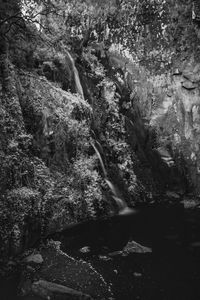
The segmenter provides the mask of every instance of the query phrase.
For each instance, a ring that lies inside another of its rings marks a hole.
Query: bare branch
[[[4,19],[5,20],[0,21],[0,26],[1,26],[6,23],[10,20],[18,18],[22,18],[17,16],[20,15],[20,12],[19,12],[15,14]]]

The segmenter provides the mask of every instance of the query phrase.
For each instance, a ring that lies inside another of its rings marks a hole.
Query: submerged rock
[[[146,247],[140,244],[135,242],[136,241],[131,241],[124,247],[123,252],[123,254],[121,255],[126,256],[132,253],[151,253],[152,251],[152,249],[148,247]]]

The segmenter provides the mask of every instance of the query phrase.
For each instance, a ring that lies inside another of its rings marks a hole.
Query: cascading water
[[[67,54],[69,58],[72,65],[72,67],[74,75],[75,85],[76,91],[82,98],[83,99],[84,99],[84,95],[82,86],[80,80],[78,71],[75,65],[74,60],[69,52],[67,50]]]
[[[126,202],[124,201],[120,198],[116,188],[111,182],[111,181],[106,178],[105,177],[105,181],[112,192],[113,195],[112,196],[113,198],[116,202],[118,206],[119,210],[120,211],[126,208],[127,206]]]
[[[127,211],[131,211],[130,207],[129,209],[125,201],[120,197],[119,193],[116,188],[113,184],[108,178],[107,176],[107,172],[104,165],[103,160],[99,151],[93,142],[92,144],[91,142],[92,147],[94,148],[95,152],[97,155],[100,162],[101,167],[103,172],[104,178],[105,181],[112,193],[112,196],[115,201],[117,205],[119,210],[119,214],[125,214],[129,212]]]
[[[96,153],[100,163],[103,173],[105,180],[107,177],[107,172],[104,165],[101,155],[99,151],[93,142],[92,144],[91,142],[92,147],[94,148],[95,152]]]

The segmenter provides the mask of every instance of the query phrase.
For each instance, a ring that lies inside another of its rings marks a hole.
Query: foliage
[[[95,1],[89,0],[91,1],[70,1],[67,4],[68,9],[66,13],[66,20],[68,36],[77,44],[78,42],[83,47],[87,47],[90,43],[95,41],[99,43],[103,42],[105,47],[109,47],[114,44],[122,46],[122,51],[130,51],[134,56],[136,61],[151,64],[152,59],[154,64],[159,60],[159,64],[169,61],[169,53],[162,52],[169,44],[169,39],[166,32],[166,25],[169,19],[170,14],[168,6],[168,1],[162,1],[158,0],[154,1],[146,0],[140,1],[136,0],[132,1],[128,0],[118,1],[109,1],[100,3]]]
[[[115,182],[123,191],[124,187],[126,191],[126,197],[132,198],[135,201],[138,197],[138,180],[134,171],[138,160],[136,156],[135,156],[127,142],[127,137],[125,121],[125,117],[122,112],[120,107],[121,97],[116,91],[116,87],[114,82],[109,79],[110,78],[105,77],[98,86],[102,91],[101,106],[97,105],[96,109],[99,115],[99,109],[102,115],[97,116],[101,119],[97,122],[100,124],[99,131],[102,146],[106,149],[106,160],[107,168],[109,172],[111,179],[113,176]]]
[[[169,67],[173,54],[171,49],[176,48],[184,52],[196,35],[192,22],[184,24],[185,20],[190,18],[191,4],[184,5],[178,1],[142,0],[100,1],[90,0],[34,1],[24,0],[22,7],[19,1],[9,1],[0,3],[0,29],[2,62],[6,56],[5,62],[0,65],[2,86],[1,92],[0,123],[0,166],[1,191],[0,206],[0,217],[3,222],[0,226],[0,239],[4,242],[7,253],[16,253],[27,246],[26,235],[32,237],[36,230],[39,237],[52,231],[60,229],[67,224],[89,218],[94,218],[107,213],[111,207],[108,188],[100,175],[99,162],[91,146],[91,142],[99,142],[109,179],[116,184],[128,200],[134,202],[150,195],[154,185],[150,165],[144,166],[147,161],[143,156],[144,149],[137,155],[135,148],[144,146],[138,142],[136,134],[130,137],[127,128],[127,119],[133,124],[132,131],[137,130],[141,137],[145,131],[141,124],[137,124],[137,118],[142,118],[133,111],[138,109],[134,92],[134,78],[130,78],[132,85],[128,85],[129,61],[125,59],[121,65],[110,63],[107,50],[111,45],[122,50],[116,61],[121,59],[123,53],[132,53],[132,63],[146,64],[147,69],[155,69],[163,65]],[[90,97],[91,105],[79,95],[72,93],[74,82],[72,66],[66,56],[70,48],[72,56],[78,58],[76,63],[81,75],[84,90]],[[19,69],[29,69],[32,73],[14,68],[8,58],[9,56]],[[184,42],[185,36],[190,37],[189,42]],[[45,75],[46,79],[38,75]],[[170,52],[166,49],[170,46]]]
[[[5,36],[11,31],[13,30],[12,26],[13,28],[14,23],[19,27],[21,26],[20,22],[19,22],[21,18],[20,5],[20,1],[2,1],[0,5],[0,28],[1,38]]]
[[[34,229],[38,226],[37,221],[38,216],[39,218],[39,209],[40,205],[39,203],[41,199],[40,195],[37,191],[25,187],[13,189],[1,198],[0,205],[1,210],[0,215],[1,221],[0,234],[0,238],[2,245],[1,250],[3,257],[6,253],[8,255],[17,254],[23,250],[25,246],[27,247],[31,235]],[[28,227],[31,223],[32,228]]]
[[[183,3],[179,0],[175,1],[167,0],[163,1],[157,0],[154,1],[146,0],[141,1],[137,0],[132,1],[128,0],[117,1],[113,0],[106,1],[82,0],[76,1],[62,0],[56,1],[24,0],[21,7],[19,2],[2,4],[1,26],[0,31],[4,37],[6,29],[13,36],[17,37],[20,34],[25,37],[19,39],[22,43],[17,47],[26,50],[31,56],[36,47],[36,43],[33,43],[35,37],[38,43],[40,39],[45,43],[47,48],[50,47],[63,44],[68,46],[70,45],[77,51],[87,46],[94,41],[99,43],[102,42],[108,47],[112,44],[121,44],[124,50],[128,50],[134,54],[136,60],[153,65],[151,61],[155,64],[161,65],[163,63],[167,66],[171,60],[171,55],[167,50],[168,46],[176,43],[176,49],[180,50],[191,46],[183,39],[186,35],[191,40],[197,37],[192,19],[192,3],[187,1]],[[23,39],[27,40],[28,35],[31,42],[28,51],[23,45]]]
[[[0,225],[0,239],[6,244],[2,251],[8,254],[17,254],[30,245],[30,243],[53,230],[61,228],[67,223],[87,218],[96,217],[104,208],[104,201],[101,189],[101,179],[95,170],[95,163],[96,159],[88,157],[90,146],[90,136],[91,108],[89,104],[78,95],[74,95],[52,85],[46,80],[42,80],[37,76],[28,77],[27,73],[22,72],[19,78],[20,83],[18,89],[19,94],[13,94],[13,102],[9,100],[9,105],[3,106],[1,123],[5,133],[6,139],[5,152],[1,152],[0,157],[1,168],[0,177],[2,182],[0,203],[5,220],[6,226]],[[16,126],[18,115],[12,113],[13,123],[10,123],[7,129],[7,121],[11,120],[12,103],[18,104],[19,114],[23,116],[26,129],[22,126]],[[7,90],[3,94],[8,97]],[[1,142],[4,135],[0,135]],[[9,214],[12,207],[13,213]],[[18,95],[22,96],[19,101]],[[34,200],[32,194],[36,195]],[[13,81],[13,86],[17,83]],[[11,130],[12,134],[8,135]]]
[[[96,159],[95,157],[86,158],[81,155],[80,158],[75,161],[73,165],[73,187],[78,189],[79,190],[81,194],[80,195],[84,200],[85,198],[85,203],[86,205],[85,210],[86,216],[88,213],[88,217],[96,217],[96,214],[101,214],[103,209],[103,197],[101,188],[101,184],[102,180],[99,175],[95,169]]]

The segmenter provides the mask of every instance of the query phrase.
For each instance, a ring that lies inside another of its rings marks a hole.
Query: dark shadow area
[[[114,295],[114,299],[169,300],[198,300],[200,297],[200,288],[199,284],[200,276],[200,211],[198,208],[185,210],[181,207],[164,206],[141,208],[126,217],[119,216],[115,216],[108,220],[94,221],[84,224],[84,226],[76,227],[76,234],[70,242],[70,247],[66,243],[62,249],[76,258],[81,258],[91,263],[107,282],[111,284]],[[112,251],[121,250],[127,244],[128,239],[137,241],[142,245],[152,247],[152,253],[145,253],[137,251],[137,247],[124,256],[122,251],[112,255]],[[90,251],[86,253],[78,251],[82,246],[90,246]]]
[[[126,209],[123,214],[123,211],[116,215],[110,217],[97,219],[98,220],[91,220],[68,226],[61,231],[48,236],[48,238],[61,241],[63,249],[66,251],[71,248],[74,249],[74,248],[78,249],[88,245],[93,253],[99,253],[120,250],[125,246],[130,239],[132,239],[146,246],[156,249],[162,248],[166,236],[172,236],[176,234],[179,243],[184,243],[184,233],[185,229],[184,220],[184,207],[180,204],[140,204],[134,209]]]
[[[66,229],[49,237],[62,242],[61,249],[77,259],[83,259],[90,263],[103,277],[107,283],[110,283],[116,300],[125,299],[129,300],[133,299],[150,300],[198,300],[200,297],[200,288],[199,284],[200,276],[200,210],[197,206],[192,208],[184,209],[182,205],[156,204],[148,205],[144,205],[115,216],[106,219],[92,220],[67,227]],[[1,281],[0,289],[1,291],[1,299],[6,300],[15,299],[16,291],[18,282],[16,278]],[[127,242],[133,240],[141,244],[134,243],[128,251],[124,251],[127,247]],[[151,247],[152,252],[140,250],[145,246]],[[80,251],[81,247],[88,246],[89,251]]]

